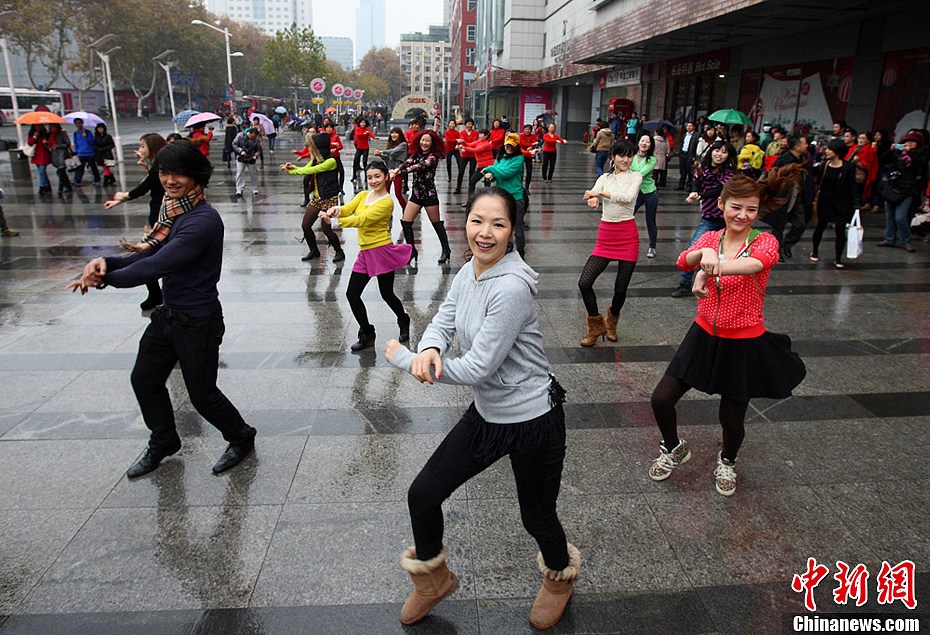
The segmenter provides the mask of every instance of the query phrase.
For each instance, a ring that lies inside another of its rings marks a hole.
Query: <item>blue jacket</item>
[[[77,155],[81,157],[92,157],[96,156],[96,152],[94,140],[94,132],[84,127],[80,132],[76,130],[73,135],[74,147]]]

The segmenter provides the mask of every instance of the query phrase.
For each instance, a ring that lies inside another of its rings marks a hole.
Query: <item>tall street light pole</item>
[[[232,76],[231,57],[242,57],[244,53],[238,52],[232,53],[230,47],[230,34],[227,26],[220,28],[198,19],[193,19],[190,24],[196,25],[205,26],[218,32],[223,33],[225,39],[226,55],[227,79],[227,86],[226,90],[230,104],[231,115],[236,113],[235,100],[235,88]]]
[[[172,117],[172,121],[176,134],[178,131],[178,126],[175,120],[176,114],[176,110],[170,71],[174,63],[173,61],[165,63],[161,62],[163,60],[177,51],[169,49],[154,57],[153,60],[165,71],[166,75]]]
[[[118,119],[114,94],[110,65],[110,53],[121,48],[120,46],[112,47],[102,53],[99,49],[113,40],[116,36],[112,34],[107,34],[91,44],[88,47],[98,55],[104,67],[106,81],[110,104],[110,108],[114,127],[114,139],[117,162],[122,163],[124,159],[119,131]]]
[[[12,72],[7,38],[3,35],[0,39],[0,47],[2,50],[4,60],[14,116],[14,120],[19,119],[19,109]],[[16,124],[18,147],[21,148],[24,146],[24,140],[21,124]],[[17,11],[0,11],[0,18],[19,15]]]

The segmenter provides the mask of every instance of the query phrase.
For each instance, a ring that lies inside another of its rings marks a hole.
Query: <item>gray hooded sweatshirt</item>
[[[545,353],[534,297],[537,293],[538,274],[524,262],[516,252],[510,252],[476,279],[472,262],[465,264],[456,275],[448,295],[425,331],[418,347],[419,352],[436,347],[442,359],[441,383],[473,386],[476,410],[489,423],[506,424],[522,422],[544,415],[552,408],[549,399],[549,363]],[[410,372],[414,353],[401,346],[391,360],[394,366]],[[444,357],[457,334],[463,355],[455,358]]]

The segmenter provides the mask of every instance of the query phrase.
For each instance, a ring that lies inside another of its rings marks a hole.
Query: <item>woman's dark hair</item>
[[[474,125],[475,123],[474,119],[470,117],[464,120],[465,125],[466,124],[470,122],[471,123]]]
[[[758,133],[754,130],[751,129],[746,131],[746,135],[747,137],[751,135],[752,139],[753,140],[749,143],[757,144],[759,143],[760,137]]]
[[[173,132],[168,134],[166,138],[166,142],[170,143],[178,140],[182,140],[183,138],[180,134],[176,132]]]
[[[486,137],[490,137],[490,132],[488,128],[483,128],[478,130],[478,133]]]
[[[621,140],[616,142],[611,146],[609,154],[610,157],[619,156],[625,156],[632,157],[636,152],[636,147],[634,143],[626,139]]]
[[[712,155],[713,151],[722,148],[726,150],[728,155],[727,160],[722,164],[715,168],[721,170],[727,168],[735,171],[736,152],[732,145],[727,141],[721,140],[717,140],[706,150],[701,165],[702,169],[715,169]]]
[[[475,194],[467,201],[465,212],[466,218],[471,211],[475,203],[479,200],[486,197],[495,197],[503,200],[507,211],[507,215],[513,230],[516,222],[516,214],[517,204],[511,193],[497,186],[490,186],[476,190]],[[470,260],[473,255],[469,247],[467,248],[463,255],[466,261]],[[512,240],[508,242],[507,253],[511,252],[515,248]]]
[[[98,123],[95,127],[95,133],[97,133],[102,127],[102,134],[107,134],[107,128],[106,124],[101,122],[102,123]]]
[[[844,141],[840,139],[833,139],[828,142],[826,147],[839,157],[840,159],[844,159],[847,151],[847,147]]]
[[[644,137],[648,138],[650,146],[649,147],[645,154],[646,158],[652,157],[654,154],[655,146],[655,142],[653,134],[645,131],[640,133],[637,140],[637,149],[639,143]]]
[[[198,185],[203,186],[207,185],[213,172],[213,167],[208,158],[201,153],[198,147],[183,139],[179,139],[164,146],[158,153],[156,158],[160,172],[169,172],[186,176],[193,178]]]
[[[157,168],[158,164],[157,157],[162,148],[164,148],[167,142],[159,133],[148,133],[140,137],[140,142],[146,146],[148,152],[148,156],[151,157],[153,167]]]
[[[414,148],[408,148],[408,153],[412,156],[419,156],[423,154],[420,142],[424,135],[430,136],[431,140],[431,145],[429,153],[435,155],[441,159],[445,157],[445,151],[444,142],[436,131],[431,129],[419,132],[414,139],[413,144]]]
[[[366,170],[371,170],[373,169],[382,172],[387,179],[389,171],[385,163],[379,159],[377,160],[373,160],[368,163]]]
[[[498,128],[502,127],[502,123],[500,119],[499,118],[495,118],[492,122],[492,128],[496,126],[494,126],[495,122],[497,125],[496,127]]]
[[[392,127],[388,134],[386,149],[390,150],[398,146],[402,143],[406,143],[404,132],[400,127],[394,126],[396,127]],[[396,132],[397,132],[399,136],[396,142],[390,137],[390,134]]]
[[[363,123],[365,124],[365,127],[369,127],[369,123],[368,119],[364,118],[360,118],[358,121],[358,123],[359,125]]]
[[[227,116],[226,123],[228,125],[235,125],[235,119],[233,116],[229,116],[228,118]]]
[[[764,180],[758,181],[744,175],[737,175],[728,180],[724,185],[720,197],[724,203],[731,198],[747,198],[758,197],[760,201],[760,212],[766,210],[773,211],[783,206],[792,187],[803,178],[804,167],[800,164],[793,163],[779,168],[774,168],[767,173]]]

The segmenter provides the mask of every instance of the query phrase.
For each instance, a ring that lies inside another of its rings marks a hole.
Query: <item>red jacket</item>
[[[411,151],[414,146],[415,141],[416,137],[420,134],[421,130],[414,130],[409,128],[404,132],[404,136],[408,146],[408,151]]]
[[[556,152],[556,144],[561,141],[561,142],[565,142],[565,139],[555,134],[546,133],[543,137],[543,152]]]
[[[479,140],[474,143],[466,143],[464,148],[475,155],[477,167],[480,169],[494,164],[494,157],[491,143],[488,139],[483,141]]]
[[[447,128],[444,134],[445,142],[445,150],[447,156],[456,150],[457,143],[460,137],[460,134],[458,130]]]
[[[192,132],[190,137],[192,141],[197,142],[199,141],[198,148],[205,157],[209,158],[209,143],[213,138],[214,134],[213,131],[205,132],[201,129]]]
[[[32,136],[29,136],[27,140],[27,145],[34,146],[36,147],[34,156],[30,158],[30,162],[35,165],[47,165],[51,164],[51,152],[47,144],[49,139],[47,138],[39,140]]]
[[[330,153],[333,158],[340,158],[340,152],[344,147],[344,146],[338,133],[334,131],[330,135],[331,144],[330,145],[331,150]]]
[[[365,127],[364,128],[356,126],[353,138],[356,148],[360,150],[365,150],[369,149],[369,139],[378,139],[369,128]]]
[[[522,150],[528,150],[534,147],[538,140],[537,136],[532,133],[527,134],[522,132],[520,135],[520,145]]]
[[[299,159],[306,159],[311,157],[311,151],[308,145],[304,147],[297,151],[296,157]]]
[[[503,147],[504,143],[504,138],[507,132],[502,128],[491,128],[490,131],[490,141],[492,149],[496,151]]]
[[[467,149],[468,144],[473,144],[478,141],[478,132],[474,128],[469,132],[467,128],[459,132],[459,138],[466,144],[461,153],[461,158],[474,158],[475,154]]]

